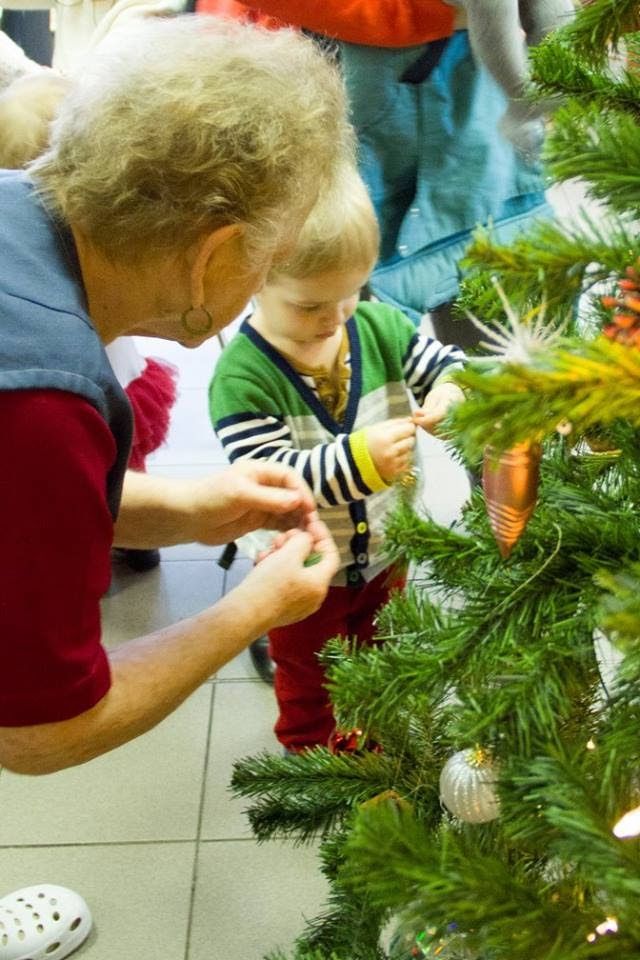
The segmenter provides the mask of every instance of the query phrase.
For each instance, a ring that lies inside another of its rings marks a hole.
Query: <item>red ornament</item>
[[[330,752],[334,754],[340,754],[344,753],[353,754],[359,754],[365,752],[382,752],[382,746],[374,740],[365,738],[363,730],[355,728],[348,732],[335,729],[330,736],[327,745]]]
[[[603,332],[606,337],[629,346],[640,348],[640,260],[637,260],[638,267],[626,267],[626,277],[618,281],[618,296],[602,296],[601,301],[604,307],[613,311],[611,322],[603,328]]]

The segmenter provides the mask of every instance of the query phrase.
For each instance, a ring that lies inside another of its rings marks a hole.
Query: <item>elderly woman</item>
[[[204,18],[141,21],[105,44],[61,108],[49,150],[25,173],[0,174],[0,429],[5,447],[0,508],[4,567],[0,605],[0,764],[20,773],[39,774],[82,763],[145,732],[178,706],[200,683],[267,629],[305,617],[319,606],[337,564],[334,546],[316,515],[310,493],[288,468],[245,464],[205,479],[179,482],[125,472],[131,432],[130,409],[105,357],[103,346],[124,333],[164,337],[194,348],[231,321],[261,284],[274,258],[283,256],[318,194],[351,147],[340,82],[312,44],[286,31],[275,33]],[[106,652],[100,642],[99,601],[109,582],[111,544],[146,548],[183,542],[224,543],[265,524],[289,531],[237,589],[199,615]],[[312,551],[320,561],[304,566]]]
[[[130,406],[106,358],[104,346],[124,333],[165,337],[194,348],[231,321],[260,286],[274,258],[285,256],[310,208],[352,146],[340,81],[311,43],[288,32],[273,33],[207,18],[188,17],[170,20],[141,20],[104,43],[62,106],[48,151],[26,173],[0,172],[0,433],[4,442],[0,535],[4,564],[0,601],[0,766],[26,774],[46,773],[84,762],[146,732],[179,705],[207,677],[268,629],[303,618],[319,607],[338,564],[334,543],[317,517],[310,492],[289,468],[245,463],[208,478],[178,482],[126,472],[132,427]],[[110,546],[149,548],[183,542],[224,543],[265,524],[284,531],[273,550],[236,589],[199,615],[106,652],[101,644],[99,602],[110,581]],[[0,898],[0,959],[66,955],[87,937],[92,920],[83,898],[64,888],[42,884]],[[55,897],[60,923],[36,923],[24,905],[37,897]]]

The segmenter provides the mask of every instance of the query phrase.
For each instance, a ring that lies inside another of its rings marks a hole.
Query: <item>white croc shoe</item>
[[[89,909],[84,899],[71,890],[57,885],[41,884],[19,889],[0,899],[0,960],[63,960],[85,940],[91,930],[92,920]]]

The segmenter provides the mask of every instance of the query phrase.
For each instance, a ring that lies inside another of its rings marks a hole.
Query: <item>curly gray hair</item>
[[[300,220],[324,186],[329,186],[344,159],[353,155],[353,135],[347,120],[342,82],[334,65],[308,40],[290,30],[272,31],[213,17],[187,16],[165,20],[148,18],[111,35],[81,72],[83,77],[64,102],[53,126],[50,148],[28,168],[47,203],[112,258],[139,258],[147,252],[161,253],[185,247],[203,233],[229,223],[245,224],[247,247],[257,253],[275,249],[297,213]]]

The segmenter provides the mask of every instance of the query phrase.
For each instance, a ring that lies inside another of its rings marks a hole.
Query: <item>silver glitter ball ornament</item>
[[[440,797],[447,809],[458,819],[471,823],[484,823],[497,818],[499,814],[499,802],[495,788],[496,766],[489,753],[478,747],[457,752],[446,763],[440,777]]]

